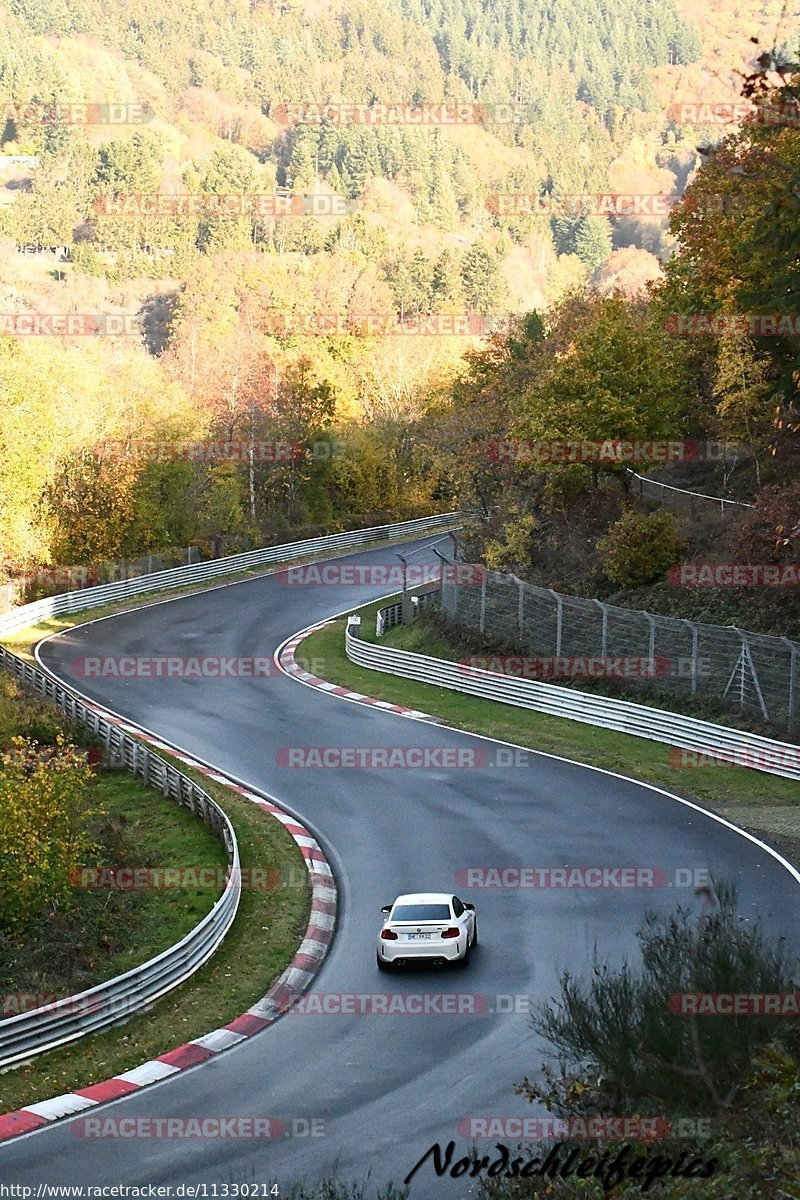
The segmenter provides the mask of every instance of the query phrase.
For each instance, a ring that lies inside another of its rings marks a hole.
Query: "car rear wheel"
[[[478,933],[477,920],[475,920],[474,925],[473,937],[471,945],[474,947],[478,945]]]
[[[376,953],[376,960],[377,966],[380,971],[387,972],[391,969],[389,963],[382,959],[379,953]]]

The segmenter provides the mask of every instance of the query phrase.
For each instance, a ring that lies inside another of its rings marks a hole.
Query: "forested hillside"
[[[0,6],[0,335],[1,561],[12,575],[38,562],[83,562],[193,543],[212,549],[245,545],[298,528],[340,525],[356,516],[415,513],[456,501],[463,473],[451,467],[453,448],[427,435],[439,420],[445,427],[470,366],[464,355],[522,313],[552,311],[586,289],[638,303],[691,226],[669,225],[669,212],[699,166],[700,133],[719,141],[729,130],[680,123],[667,101],[692,98],[697,72],[715,74],[714,54],[728,38],[749,70],[758,51],[741,47],[742,20],[716,9],[711,46],[685,6],[563,0],[339,0],[141,3],[10,0]],[[611,215],[567,202],[574,194],[669,197],[662,215]],[[193,461],[177,445],[216,438],[241,443],[239,459]],[[550,214],[508,215],[496,197],[522,194],[558,202]],[[269,439],[302,447],[276,463],[252,449]],[[719,73],[719,100],[735,97],[735,72]],[[766,9],[750,14],[755,32],[782,19]],[[195,200],[184,212],[151,203],[160,196]],[[423,336],[411,334],[425,316],[434,318]],[[62,329],[57,320],[71,313],[82,320]],[[463,117],[442,123],[443,105]],[[346,116],[346,104],[362,106],[361,117]],[[686,286],[677,264],[671,287]],[[296,198],[288,212],[275,193]]]

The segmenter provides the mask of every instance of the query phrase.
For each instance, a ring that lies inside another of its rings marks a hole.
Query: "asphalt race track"
[[[469,993],[487,997],[490,1008],[506,1010],[515,1002],[494,997],[549,998],[562,968],[581,973],[589,966],[594,948],[615,960],[635,948],[634,932],[646,909],[698,903],[691,888],[646,890],[464,889],[453,882],[458,868],[481,866],[709,868],[738,881],[743,919],[761,918],[767,928],[796,937],[799,884],[778,860],[723,824],[644,786],[545,756],[511,767],[494,762],[497,744],[348,702],[306,687],[281,674],[265,679],[84,679],[70,665],[81,655],[182,655],[271,656],[277,646],[302,627],[385,594],[384,586],[287,586],[267,577],[161,603],[75,629],[42,645],[43,664],[77,689],[293,809],[315,830],[334,865],[340,889],[340,922],[334,944],[312,991],[326,993]],[[457,1139],[457,1156],[467,1148],[455,1125],[463,1117],[537,1115],[511,1090],[514,1082],[538,1069],[543,1054],[522,1010],[453,1015],[286,1015],[271,1028],[207,1063],[103,1108],[108,1116],[264,1117],[321,1119],[325,1136],[238,1140],[81,1140],[73,1134],[68,1120],[0,1147],[0,1182],[33,1185],[40,1184],[167,1184],[313,1181],[335,1168],[344,1176],[400,1182],[432,1143]],[[467,968],[384,975],[375,970],[375,941],[382,905],[404,890],[455,890],[477,907],[481,943]],[[288,768],[275,761],[280,749],[300,747],[456,747],[489,753],[489,766],[446,769]],[[466,1197],[468,1181],[438,1178],[425,1166],[412,1183],[413,1197]],[[336,561],[397,563],[393,549],[383,548]],[[429,549],[413,561],[437,561]]]

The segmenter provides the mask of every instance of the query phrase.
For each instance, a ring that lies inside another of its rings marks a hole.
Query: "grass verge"
[[[326,680],[382,700],[415,708],[458,728],[614,771],[658,786],[721,814],[761,836],[768,834],[770,842],[794,861],[800,861],[800,785],[793,781],[742,768],[728,767],[689,769],[670,765],[668,745],[475,697],[359,667],[347,660],[344,650],[345,621],[342,617],[331,626],[309,636],[298,650],[299,657],[324,661]],[[392,628],[381,640],[387,645],[453,661],[461,656],[462,651],[421,622],[413,626]],[[377,609],[392,601],[384,600],[360,608],[362,636],[373,641]]]
[[[17,938],[7,936],[0,952],[0,1016],[10,1016],[25,1009],[14,1002],[18,993],[53,996],[75,994],[129,970],[164,951],[187,935],[212,908],[222,889],[218,887],[121,890],[76,890],[73,908],[49,916]],[[212,870],[212,880],[221,879],[227,864],[224,847],[208,827],[185,808],[181,808],[124,771],[101,771],[92,785],[94,799],[104,812],[96,822],[102,852],[96,865],[114,867],[188,867]]]

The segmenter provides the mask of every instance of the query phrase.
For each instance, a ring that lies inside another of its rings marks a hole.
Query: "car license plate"
[[[413,934],[406,934],[408,940],[430,940],[432,934],[428,933],[417,933]]]

